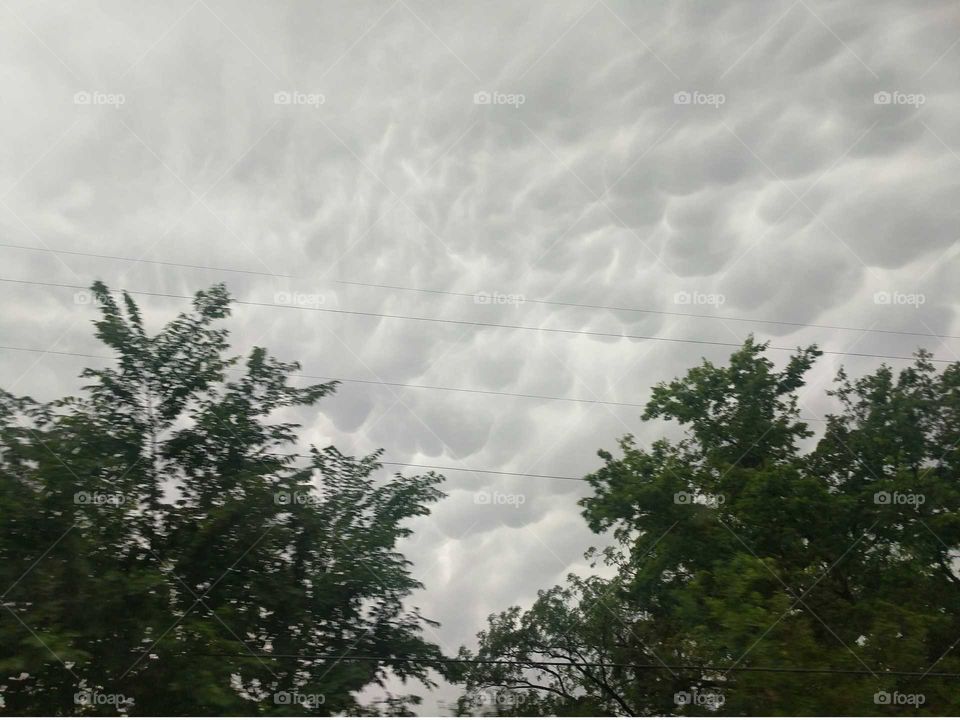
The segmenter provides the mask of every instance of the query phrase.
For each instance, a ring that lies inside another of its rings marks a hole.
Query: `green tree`
[[[514,664],[470,664],[461,672],[468,691],[460,701],[463,712],[485,710],[482,692],[494,687],[515,691],[512,713],[573,715],[728,714],[956,714],[960,709],[955,680],[924,673],[960,673],[960,569],[960,452],[960,363],[937,372],[925,351],[897,375],[886,365],[855,381],[841,371],[830,393],[839,405],[818,442],[799,416],[797,394],[819,353],[814,347],[800,351],[778,372],[751,337],[724,368],[705,362],[679,379],[655,387],[642,419],[676,421],[686,432],[676,443],[661,439],[643,450],[630,435],[621,440],[619,454],[600,451],[604,466],[586,478],[594,493],[580,503],[591,530],[613,537],[611,546],[587,553],[606,572],[542,592],[529,610],[513,608],[492,616],[475,653],[462,649],[462,659],[513,660]],[[758,672],[749,667],[855,671],[851,673]]]
[[[376,480],[379,453],[359,458],[342,455],[333,446],[298,457],[292,448],[299,425],[278,420],[285,409],[312,405],[335,389],[335,383],[296,388],[287,381],[299,365],[276,360],[256,347],[244,359],[228,356],[228,337],[219,322],[229,315],[230,298],[222,285],[196,294],[192,312],[181,314],[156,335],[147,334],[139,309],[128,294],[119,301],[99,282],[92,288],[103,312],[95,333],[116,354],[116,367],[83,371],[89,382],[82,395],[44,404],[5,393],[0,394],[0,593],[0,696],[7,714],[352,714],[376,712],[357,703],[357,692],[393,674],[426,682],[441,653],[421,636],[432,623],[403,603],[418,584],[395,544],[409,533],[404,521],[428,513],[428,505],[442,497],[435,474]],[[388,710],[396,713],[419,699],[387,697]],[[385,661],[335,661],[347,654],[389,658]]]

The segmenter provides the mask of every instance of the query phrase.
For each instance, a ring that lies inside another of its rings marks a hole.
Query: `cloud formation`
[[[186,0],[172,3],[112,2],[70,8],[24,1],[8,2],[0,32],[0,90],[10,109],[0,121],[0,246],[5,278],[82,285],[100,277],[113,287],[183,295],[222,280],[239,299],[363,312],[738,343],[751,331],[786,347],[815,341],[833,350],[906,356],[919,344],[955,360],[957,325],[958,222],[960,10],[944,0],[904,4],[890,0],[639,4],[612,0],[542,4],[397,2],[264,3]],[[641,403],[652,386],[706,357],[721,362],[729,348],[417,321],[242,305],[230,322],[237,349],[258,343],[314,375]],[[594,451],[630,431],[646,442],[670,430],[639,423],[639,408],[348,383],[303,420],[309,440],[357,454],[384,446],[391,461],[552,475],[581,475],[598,466]],[[470,640],[488,613],[529,599],[581,563],[590,538],[574,503],[585,490],[577,481],[448,471],[448,498],[423,520],[406,548],[427,585],[416,603],[444,625],[438,634],[447,652]],[[95,354],[91,306],[75,304],[71,289],[1,283],[8,345]],[[2,352],[4,388],[46,399],[77,390],[78,357]],[[826,412],[820,392],[841,362],[855,373],[876,361],[830,355],[821,360],[805,413]],[[708,315],[929,333],[924,337],[690,317]],[[176,300],[142,296],[150,321],[158,324],[183,306]],[[44,252],[50,249],[248,271],[244,273]],[[523,504],[477,504],[483,492],[524,496]],[[455,295],[348,284],[343,281],[450,292]],[[477,303],[474,292],[514,300]]]

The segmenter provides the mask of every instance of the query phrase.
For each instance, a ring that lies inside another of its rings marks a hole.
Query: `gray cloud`
[[[0,243],[256,271],[251,275],[0,248],[5,277],[84,285],[99,276],[111,285],[183,295],[222,279],[237,297],[273,304],[280,293],[322,296],[321,308],[732,342],[752,331],[785,347],[815,341],[830,349],[903,355],[923,340],[939,357],[955,358],[954,341],[537,304],[477,304],[472,298],[347,285],[341,280],[668,311],[958,335],[956,287],[959,155],[957,9],[949,2],[853,2],[641,4],[610,0],[553,4],[402,2],[258,3],[207,0],[194,4],[104,3],[96,9],[12,1],[0,34],[0,91],[11,109],[0,123]],[[259,343],[311,374],[643,403],[652,384],[672,377],[704,356],[720,363],[726,348],[439,324],[240,305],[229,322],[238,351]],[[302,415],[305,440],[359,454],[383,446],[392,461],[575,476],[598,466],[595,450],[632,431],[644,443],[672,430],[640,424],[640,409],[346,383],[316,410]],[[538,588],[559,581],[592,542],[574,502],[585,490],[576,482],[449,471],[448,496],[405,546],[428,585],[415,601],[444,624],[438,634],[448,650],[470,640],[488,612],[531,600]],[[1,283],[5,344],[97,354],[90,306],[76,305],[70,290]],[[46,400],[78,389],[79,358],[2,352],[4,387]],[[179,301],[144,297],[154,327],[184,306]],[[475,504],[479,492],[525,495],[520,507]],[[77,92],[123,95],[123,104],[75,104]],[[923,294],[921,305],[875,302],[883,292]],[[830,356],[815,370],[814,379],[826,384],[841,360]],[[817,388],[804,398],[813,412],[829,411]],[[503,93],[505,103],[474,104],[477,92]],[[275,104],[275,93],[301,93],[288,104]],[[873,362],[844,358],[854,374]]]

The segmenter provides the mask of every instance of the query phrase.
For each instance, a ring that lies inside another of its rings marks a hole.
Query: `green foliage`
[[[604,466],[587,478],[594,494],[582,501],[584,517],[596,533],[611,533],[615,544],[591,556],[606,567],[603,577],[570,578],[568,586],[544,591],[527,612],[515,607],[491,617],[476,654],[461,650],[463,659],[516,659],[517,665],[467,665],[461,675],[468,691],[460,702],[463,712],[490,710],[481,693],[492,687],[516,689],[518,705],[503,713],[572,715],[775,714],[812,715],[957,714],[960,709],[955,680],[921,675],[927,671],[960,674],[960,651],[952,652],[960,634],[960,451],[960,363],[937,373],[923,350],[899,375],[885,366],[854,382],[841,372],[830,392],[840,407],[813,448],[801,449],[813,432],[799,419],[797,393],[819,353],[814,347],[799,352],[780,372],[762,355],[767,346],[750,340],[721,368],[705,362],[680,379],[655,387],[643,419],[676,420],[687,432],[678,442],[658,441],[643,450],[630,435],[621,440],[618,456],[601,450]],[[742,667],[872,670],[871,674],[738,672]],[[897,691],[900,704],[876,704],[875,693]],[[921,694],[924,701],[918,709],[901,702]],[[915,677],[880,675],[881,671],[917,672]]]
[[[279,362],[257,347],[243,360],[227,356],[227,332],[216,323],[229,315],[229,297],[222,285],[197,293],[192,312],[181,314],[157,335],[148,335],[136,304],[125,294],[122,307],[99,282],[93,288],[103,309],[95,334],[117,354],[117,367],[83,372],[90,383],[82,396],[45,404],[0,393],[0,592],[0,693],[6,714],[361,714],[377,710],[357,704],[356,692],[393,674],[427,682],[440,650],[420,637],[430,622],[402,603],[419,584],[409,575],[409,564],[395,549],[407,519],[428,513],[428,505],[442,497],[436,474],[375,480],[379,453],[360,458],[344,456],[334,448],[313,449],[305,462],[290,451],[299,425],[276,421],[285,409],[312,405],[334,390],[335,383],[296,388],[287,383],[298,364]],[[387,662],[339,662],[301,657],[349,654],[395,658]],[[388,711],[398,713],[418,699],[388,698]],[[322,703],[310,709],[299,698],[322,697]],[[275,693],[287,693],[293,704],[276,704]]]

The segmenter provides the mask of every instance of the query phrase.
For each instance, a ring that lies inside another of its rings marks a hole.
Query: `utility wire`
[[[381,313],[374,312],[271,303],[232,299],[233,303],[240,305],[310,311],[353,316],[371,317],[422,322],[430,322],[462,326],[497,328],[621,339],[644,340],[735,348],[742,348],[740,343],[694,339],[686,339],[569,329],[508,324],[488,322]],[[823,354],[828,355],[914,361],[913,356],[906,356],[842,351],[820,350]],[[89,290],[83,286],[68,284],[0,278],[0,282],[80,290]],[[194,300],[192,296],[136,290],[124,290],[133,295],[188,300]],[[797,348],[769,345],[767,349],[790,352],[795,352]],[[929,358],[929,362],[948,363],[952,361],[936,358]]]
[[[18,249],[38,252],[51,253],[57,255],[69,255],[122,261],[134,263],[142,263],[185,268],[206,270],[292,279],[292,275],[279,274],[248,270],[165,261],[141,259],[128,257],[59,249],[41,248],[5,243],[0,243],[0,247],[5,248]]]
[[[424,385],[373,380],[349,379],[324,376],[306,375],[301,374],[289,376],[298,378],[337,381],[348,383],[369,384],[419,389],[494,395],[546,400],[630,407],[645,407],[644,403],[635,403],[556,396],[551,396],[479,389]]]
[[[517,477],[524,477],[578,481],[583,481],[582,477],[524,473],[464,467],[418,464],[390,461],[380,461],[381,465],[452,471],[456,471]],[[0,345],[0,350],[8,350],[70,356],[106,360],[113,360],[113,357],[61,351],[46,351],[30,348],[24,348]],[[312,456],[297,453],[297,457],[308,458]]]
[[[960,336],[938,335],[934,333],[845,326],[752,318],[654,309],[556,301],[528,298],[523,295],[523,302],[537,304],[578,308],[697,318],[774,325],[780,325],[867,333],[871,332],[876,333],[925,337],[941,339],[960,339]],[[335,279],[335,283],[355,286],[464,297],[477,298],[485,293],[471,293],[411,287]]]
[[[561,396],[551,396],[467,388],[462,388],[371,380],[301,374],[290,374],[292,378],[325,380],[346,383],[366,384],[419,389],[515,397],[529,399],[535,399],[643,408],[645,403],[633,403],[602,400],[594,400]],[[96,359],[111,361],[115,359],[107,356],[95,355],[63,351],[41,350],[43,349],[0,345],[0,350],[62,355]],[[827,422],[821,418],[799,417],[799,420],[810,422]]]
[[[383,465],[397,466],[427,469],[460,471],[487,474],[504,475],[509,476],[578,481],[582,481],[584,477],[565,476],[510,472],[450,466],[430,465],[398,462],[382,461],[378,461]],[[296,457],[311,459],[312,455],[296,454]]]
[[[486,470],[482,470],[471,468],[463,468],[452,466],[426,465],[396,462],[383,462],[382,464],[386,465],[410,467],[418,468],[460,471],[511,476],[522,477],[527,477],[576,481],[582,481],[584,477],[564,476],[524,473]]]
[[[936,672],[841,669],[765,667],[752,666],[731,668],[692,665],[543,661],[528,661],[445,658],[396,658],[375,656],[250,654],[200,654],[205,657],[243,657],[366,662],[410,662],[454,664],[507,664],[527,666],[584,667],[656,670],[694,670],[702,672],[745,672],[899,676],[960,678],[960,674]],[[847,331],[904,335],[945,339],[960,339],[956,336],[921,332],[844,326],[729,316],[524,298],[524,302],[546,305],[674,316]],[[514,325],[297,306],[235,300],[236,304],[296,309],[385,318],[597,336],[738,347],[735,343],[681,339]],[[292,275],[83,252],[0,243],[0,247],[103,259],[291,279]],[[306,375],[292,375],[303,378],[403,387],[634,407],[642,407],[642,404],[412,384]],[[579,477],[509,472],[445,466],[383,461],[383,465],[472,472],[512,476],[570,480],[583,480]],[[452,296],[476,298],[479,294],[334,279],[337,284]],[[115,358],[82,353],[2,346],[0,349],[107,360]],[[823,350],[824,354],[912,360],[912,357]],[[84,290],[89,288],[82,286],[0,278],[0,281]],[[130,290],[130,294],[191,300],[190,296]],[[790,351],[794,348],[770,346],[770,349]],[[932,362],[951,362],[931,358]]]
[[[773,320],[701,313],[662,310],[658,309],[614,306],[527,298],[523,296],[526,303],[600,310],[617,311],[740,322],[858,332],[902,335],[943,339],[960,339],[960,336],[946,335],[914,331],[868,328],[778,320]],[[85,252],[33,247],[0,242],[0,247],[56,254],[60,254],[170,266],[290,279],[308,279],[292,275],[240,269],[134,258]],[[330,279],[335,283],[344,285],[463,297],[475,298],[481,293],[472,293],[421,288],[347,280]]]
[[[290,374],[291,378],[333,381],[344,383],[366,384],[440,391],[458,392],[502,396],[593,404],[642,408],[645,404],[556,396],[551,396],[470,388],[424,385],[376,380],[360,379],[302,374]],[[0,345],[1,350],[72,356],[109,361],[114,361],[113,357],[64,351],[43,350],[38,348],[34,348]]]
[[[21,347],[0,345],[0,349],[14,351],[56,355],[78,357],[111,361],[115,360],[115,358],[105,356],[88,354],[64,351],[46,350],[35,348],[25,348]]]
[[[524,661],[512,660],[449,658],[422,658],[357,655],[315,654],[307,655],[256,653],[218,653],[204,654],[190,653],[194,656],[275,659],[321,660],[389,663],[412,662],[423,664],[502,665],[565,667],[589,667],[610,669],[663,670],[689,670],[725,674],[733,672],[791,673],[847,675],[960,678],[960,673],[886,670],[818,668],[762,666],[724,667],[687,664],[671,665],[660,663],[619,663],[548,661],[530,660]]]
[[[551,396],[467,388],[425,385],[374,380],[300,374],[291,374],[290,378],[323,380],[344,383],[366,384],[429,390],[491,395],[581,403],[643,408],[645,404],[556,396]],[[36,348],[28,348],[12,346],[0,345],[0,350],[4,350],[72,356],[113,361],[112,357],[63,351],[43,350]]]

